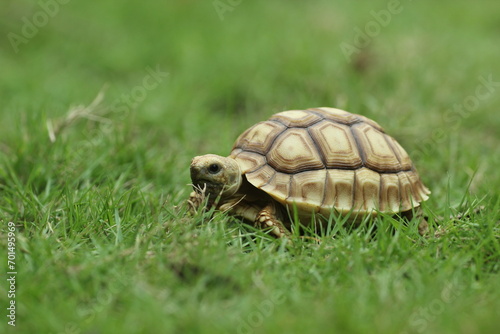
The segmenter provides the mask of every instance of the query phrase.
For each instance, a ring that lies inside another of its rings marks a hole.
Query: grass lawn
[[[497,333],[500,323],[500,80],[499,1],[424,1],[243,1],[131,1],[3,0],[0,17],[0,275],[1,333],[432,333]],[[387,217],[376,220],[376,233],[369,224],[354,230],[339,225],[314,239],[297,238],[292,245],[273,239],[223,214],[188,216],[185,201],[190,192],[189,165],[193,156],[209,153],[227,155],[236,137],[246,128],[278,111],[321,106],[337,107],[375,119],[408,150],[432,195],[422,208],[432,223],[429,237],[419,237],[415,224],[406,227]],[[6,310],[14,300],[15,311]],[[7,316],[15,312],[15,322]]]

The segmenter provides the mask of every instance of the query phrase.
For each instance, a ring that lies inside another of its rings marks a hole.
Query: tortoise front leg
[[[241,217],[248,221],[254,221],[259,212],[259,207],[250,203],[246,201],[242,198],[235,198],[228,200],[217,208],[222,212],[226,212],[233,216]]]
[[[194,215],[197,211],[201,204],[202,200],[202,199],[201,195],[194,191],[193,190],[190,194],[188,201],[187,201],[189,209],[189,212]]]
[[[279,218],[279,214],[275,204],[273,203],[267,205],[263,208],[256,204],[244,201],[244,199],[235,199],[224,203],[226,204],[221,205],[219,209],[224,212],[228,212],[232,215],[242,217],[246,220],[252,222],[253,220],[255,228],[266,229],[271,229],[271,233],[275,236],[279,238],[286,236],[290,238],[291,234],[286,228]]]
[[[256,228],[267,229],[271,228],[271,233],[275,236],[279,238],[286,237],[290,237],[291,235],[290,231],[287,229],[278,217],[279,216],[278,211],[275,204],[272,203],[265,206],[258,214],[256,218],[254,223]]]
[[[189,213],[194,216],[202,206],[203,203],[205,199],[205,197],[203,193],[195,192],[197,191],[192,191],[190,194],[189,200],[187,201],[189,209]]]

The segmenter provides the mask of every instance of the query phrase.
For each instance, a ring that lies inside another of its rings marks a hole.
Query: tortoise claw
[[[255,220],[255,227],[266,230],[270,229],[273,235],[278,238],[286,237],[290,237],[291,233],[286,229],[282,222],[272,216],[267,207],[258,214]]]

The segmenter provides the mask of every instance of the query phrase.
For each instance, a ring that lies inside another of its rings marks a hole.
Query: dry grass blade
[[[48,135],[51,142],[54,143],[59,135],[67,128],[79,119],[86,119],[94,122],[105,123],[111,123],[111,121],[103,116],[106,112],[106,108],[101,105],[105,95],[103,91],[107,88],[103,87],[94,99],[88,106],[82,105],[78,105],[70,108],[70,109],[64,118],[56,122],[49,120],[47,122]]]

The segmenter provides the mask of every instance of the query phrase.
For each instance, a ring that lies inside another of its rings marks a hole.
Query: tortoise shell
[[[249,183],[264,191],[277,201],[285,205],[295,205],[301,214],[319,213],[328,217],[333,210],[345,214],[367,215],[379,212],[394,213],[406,211],[419,206],[420,202],[427,200],[430,192],[423,184],[408,154],[395,139],[385,133],[377,123],[363,116],[332,108],[312,108],[314,109],[285,111],[276,114],[266,121],[258,123],[241,134],[234,144],[230,157],[236,160]]]

